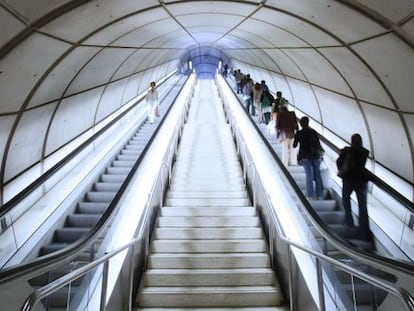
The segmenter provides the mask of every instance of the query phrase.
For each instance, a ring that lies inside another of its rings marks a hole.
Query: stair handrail
[[[113,216],[117,209],[118,204],[128,185],[136,172],[147,152],[151,144],[168,115],[170,110],[173,108],[171,104],[160,121],[159,125],[150,138],[148,142],[119,189],[106,210],[95,225],[84,235],[79,240],[64,248],[47,255],[39,257],[28,263],[0,270],[0,285],[19,279],[23,277],[28,277],[32,275],[38,275],[66,262],[69,262],[78,256],[80,251],[90,246],[103,230],[105,230],[106,225],[111,221]],[[169,92],[168,91],[164,98],[168,97]],[[179,93],[174,97],[177,98]],[[186,84],[184,83],[182,87]]]
[[[339,269],[357,277],[386,291],[398,297],[404,304],[408,311],[414,311],[414,298],[403,288],[394,286],[393,284],[389,282],[360,271],[337,260],[323,254],[313,249],[300,244],[285,237],[279,229],[278,229],[279,237],[287,244],[291,247],[297,248],[309,254],[334,266]],[[141,236],[132,240],[126,244],[112,251],[89,263],[84,266],[72,271],[56,280],[46,285],[35,290],[25,301],[21,310],[24,311],[30,311],[39,301],[86,274],[90,271],[97,268],[99,265],[107,263],[116,255],[132,247],[143,240]],[[102,288],[106,288],[107,284],[107,279],[103,278]],[[141,233],[147,222],[143,221],[139,230]],[[272,220],[276,223],[278,222],[274,219],[275,215],[272,215]],[[105,310],[105,306],[101,306],[101,310]],[[101,303],[105,301],[105,299],[101,299]],[[146,219],[149,213],[146,213]],[[274,227],[279,228],[277,225]]]

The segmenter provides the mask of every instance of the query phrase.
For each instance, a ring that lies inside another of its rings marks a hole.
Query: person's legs
[[[270,121],[270,114],[272,113],[268,112],[265,112],[264,114],[265,124],[268,125]]]
[[[282,153],[282,161],[285,166],[288,166],[289,162],[289,141],[288,139],[284,139],[281,141]]]
[[[345,222],[348,226],[353,227],[354,223],[352,215],[351,204],[350,197],[353,190],[353,186],[351,182],[344,180],[343,179],[342,194],[342,202],[345,212]]]
[[[291,165],[297,165],[297,155],[296,150],[293,146],[294,138],[288,138],[288,145],[289,163]]]
[[[313,176],[313,173],[311,160],[307,159],[302,159],[302,164],[304,168],[306,177],[306,187],[307,197],[310,199],[314,198]]]
[[[370,238],[371,234],[369,227],[369,220],[367,208],[367,183],[364,182],[356,184],[355,190],[357,198],[359,209],[359,219],[360,233],[362,238],[366,238],[366,239]]]
[[[313,159],[312,161],[313,175],[315,182],[316,197],[319,199],[322,198],[323,194],[323,184],[320,169],[321,159],[319,158],[317,159]]]

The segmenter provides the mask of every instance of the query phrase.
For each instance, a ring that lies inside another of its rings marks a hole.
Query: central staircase
[[[254,310],[287,310],[274,272],[271,268],[268,248],[258,216],[246,192],[243,176],[230,128],[226,121],[217,91],[212,80],[199,80],[196,86],[195,93],[190,109],[188,121],[184,128],[170,187],[153,232],[147,269],[143,276],[136,302],[137,310],[175,310],[179,309],[226,310],[231,309]]]

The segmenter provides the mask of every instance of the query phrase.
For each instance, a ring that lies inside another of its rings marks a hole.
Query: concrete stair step
[[[169,191],[167,194],[167,198],[221,198],[243,198],[248,197],[246,191],[234,191],[218,192],[196,191],[192,192],[188,191]]]
[[[231,307],[259,306],[280,305],[282,301],[282,295],[280,290],[273,286],[230,286],[210,287],[144,287],[138,296],[138,302],[141,307],[190,307],[205,307],[224,306]]]
[[[187,217],[183,216],[178,217],[172,216],[167,217],[159,217],[157,221],[157,226],[160,227],[243,227],[260,226],[260,221],[258,217],[254,216],[226,217],[190,217],[192,216]]]
[[[183,189],[195,189],[191,191],[205,188],[214,191],[220,190],[224,191],[228,189],[238,189],[236,190],[244,189],[244,182],[241,180],[228,180],[228,181],[220,179],[202,180],[195,178],[190,180],[176,179],[172,179],[170,186],[173,190],[178,189],[182,190]]]
[[[227,182],[238,182],[243,181],[243,177],[241,172],[231,172],[227,173],[223,171],[219,172],[208,171],[201,173],[202,177],[196,172],[183,173],[181,172],[173,172],[172,176],[172,180],[206,180],[210,181],[212,180],[216,181],[220,179]]]
[[[260,227],[253,227],[233,228],[228,228],[155,228],[153,235],[154,239],[179,240],[179,239],[188,240],[192,239],[195,240],[208,239],[212,240],[217,239],[260,239],[264,238],[263,232]]]
[[[167,198],[164,204],[167,206],[200,206],[205,207],[216,206],[246,206],[250,205],[250,200],[247,198],[240,198],[242,199],[234,198]]]
[[[252,268],[248,269],[243,269],[169,269],[151,269],[145,273],[143,283],[145,287],[152,286],[252,286],[275,285],[275,276],[274,271],[268,268]]]
[[[148,308],[138,308],[133,310],[138,311],[191,311],[245,311],[288,311],[290,310],[288,306],[286,305],[280,305],[282,306],[270,307],[238,307],[218,308],[220,307],[214,308],[205,307],[201,308],[195,308],[191,307],[187,308],[167,308],[169,307],[163,308],[150,307]],[[67,309],[65,309],[61,311],[65,311]],[[57,310],[55,311],[59,311],[61,310]],[[359,311],[363,311],[365,310],[361,310]]]
[[[152,253],[248,253],[267,252],[267,243],[262,239],[218,240],[166,240],[153,240],[150,248]]]
[[[270,268],[270,256],[266,253],[221,253],[219,254],[215,253],[211,254],[203,253],[191,253],[187,254],[183,253],[156,253],[158,254],[151,253],[148,258],[148,269],[161,269],[165,268],[176,269],[211,269],[234,268]]]
[[[160,216],[199,216],[197,217],[206,216],[256,216],[256,211],[254,207],[248,206],[241,207],[237,206],[163,206],[160,211]]]
[[[196,183],[198,184],[184,183],[176,183],[170,185],[170,190],[173,191],[177,191],[202,192],[200,191],[209,192],[223,192],[240,191],[244,191],[245,189],[245,185],[244,183],[232,184],[220,183],[202,184]]]

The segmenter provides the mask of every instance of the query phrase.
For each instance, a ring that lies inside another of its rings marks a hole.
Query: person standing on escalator
[[[315,199],[318,200],[323,199],[323,193],[324,189],[320,169],[322,158],[324,151],[320,143],[319,136],[317,132],[309,126],[309,118],[305,116],[299,120],[302,129],[296,132],[294,137],[293,148],[295,148],[299,145],[299,149],[297,159],[299,164],[304,167],[306,178],[306,194],[308,199],[311,200]],[[313,186],[315,181],[315,187]]]
[[[158,93],[156,89],[156,82],[152,81],[150,84],[150,88],[147,92],[146,97],[146,109],[148,121],[151,125],[153,123],[156,116],[159,116],[159,100]]]
[[[350,227],[354,227],[354,223],[351,206],[351,193],[355,191],[358,203],[359,213],[359,227],[357,231],[358,238],[365,240],[372,240],[372,234],[369,227],[369,221],[367,207],[368,172],[365,167],[369,151],[363,147],[362,139],[360,135],[356,133],[351,136],[351,146],[342,149],[336,162],[338,170],[338,175],[342,180],[343,184],[342,189],[342,203],[345,210],[345,223]]]

